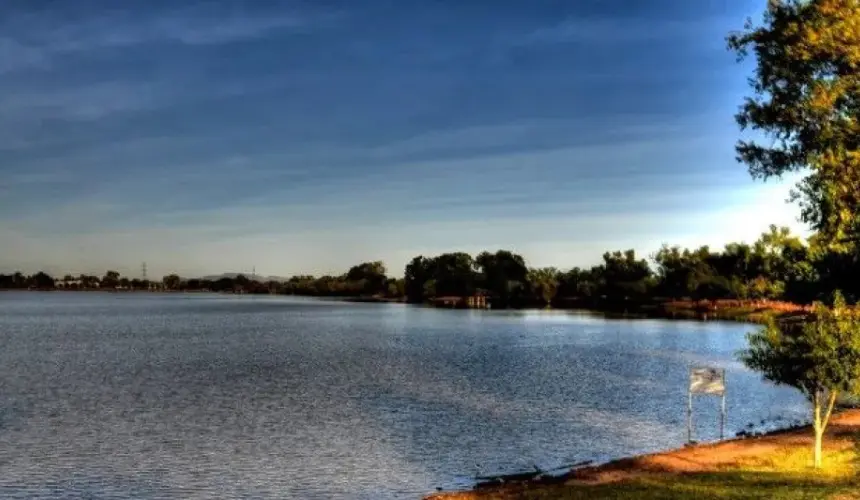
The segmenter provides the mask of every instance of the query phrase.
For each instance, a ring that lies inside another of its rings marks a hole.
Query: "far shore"
[[[725,300],[657,299],[641,302],[604,302],[584,301],[573,298],[561,298],[551,307],[542,307],[531,304],[524,307],[513,307],[499,310],[536,310],[583,311],[602,314],[610,318],[633,319],[667,319],[707,321],[732,321],[750,323],[763,323],[768,316],[782,318],[806,315],[810,306],[779,301],[765,300]],[[453,306],[448,302],[430,302],[422,304],[409,304],[404,297],[366,296],[357,296],[278,294],[282,296],[305,297],[359,303],[406,304],[438,308],[469,309],[457,302]],[[0,289],[0,291],[87,292],[120,293],[156,293],[161,294],[198,293],[212,293],[230,295],[238,293],[203,290],[148,290],[126,289],[107,290],[95,288],[70,290],[56,289]]]
[[[777,431],[760,436],[731,439],[715,443],[699,444],[663,452],[620,459],[597,466],[580,468],[563,475],[528,481],[514,482],[467,491],[435,493],[428,496],[424,500],[528,499],[583,499],[592,500],[626,498],[692,499],[723,498],[859,498],[860,482],[855,470],[860,454],[860,409],[848,409],[834,415],[825,439],[825,469],[817,471],[811,469],[812,430],[809,426]]]

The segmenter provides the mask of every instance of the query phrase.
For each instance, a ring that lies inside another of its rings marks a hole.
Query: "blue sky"
[[[732,116],[745,93],[750,64],[738,64],[725,47],[724,36],[750,16],[759,17],[765,1],[561,1],[412,0],[176,2],[43,2],[5,2],[0,17],[0,271],[102,272],[109,267],[135,276],[145,260],[153,276],[169,272],[191,275],[255,269],[261,274],[342,272],[353,263],[381,258],[396,275],[412,255],[504,248],[522,252],[532,265],[566,267],[596,263],[604,250],[630,248],[649,253],[664,243],[721,245],[729,240],[752,240],[772,222],[800,229],[795,206],[785,204],[789,183],[757,183],[733,158],[738,132]]]

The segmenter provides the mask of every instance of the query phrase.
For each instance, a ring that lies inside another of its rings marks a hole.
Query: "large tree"
[[[753,53],[758,67],[750,80],[753,95],[747,98],[736,117],[741,128],[760,132],[766,140],[742,140],[737,145],[738,159],[748,165],[752,177],[765,179],[796,171],[806,172],[793,195],[800,202],[802,219],[813,226],[837,249],[860,236],[860,28],[860,0],[770,0],[761,25],[748,21],[744,30],[728,37],[729,46],[741,59]]]
[[[775,383],[795,387],[805,395],[812,405],[815,442],[814,449],[814,467],[820,467],[822,460],[822,439],[837,399],[844,393],[857,394],[860,390],[860,318],[854,310],[846,306],[841,294],[837,293],[834,299],[834,308],[830,309],[819,303],[815,305],[813,314],[805,321],[770,321],[764,329],[749,335],[749,347],[741,353],[741,359],[749,368],[761,372],[764,378]]]

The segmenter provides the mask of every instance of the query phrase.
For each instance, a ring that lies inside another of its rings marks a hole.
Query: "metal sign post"
[[[725,395],[726,391],[725,374],[725,369],[720,368],[702,367],[691,367],[689,375],[688,400],[687,412],[688,442],[692,442],[693,426],[693,394],[721,396],[720,424],[720,440],[724,439],[724,435],[726,416],[726,402]]]

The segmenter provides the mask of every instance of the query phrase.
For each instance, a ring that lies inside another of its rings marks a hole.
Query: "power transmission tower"
[[[146,262],[143,262],[142,265],[141,270],[142,268],[142,280],[145,281],[147,280],[147,266]]]

